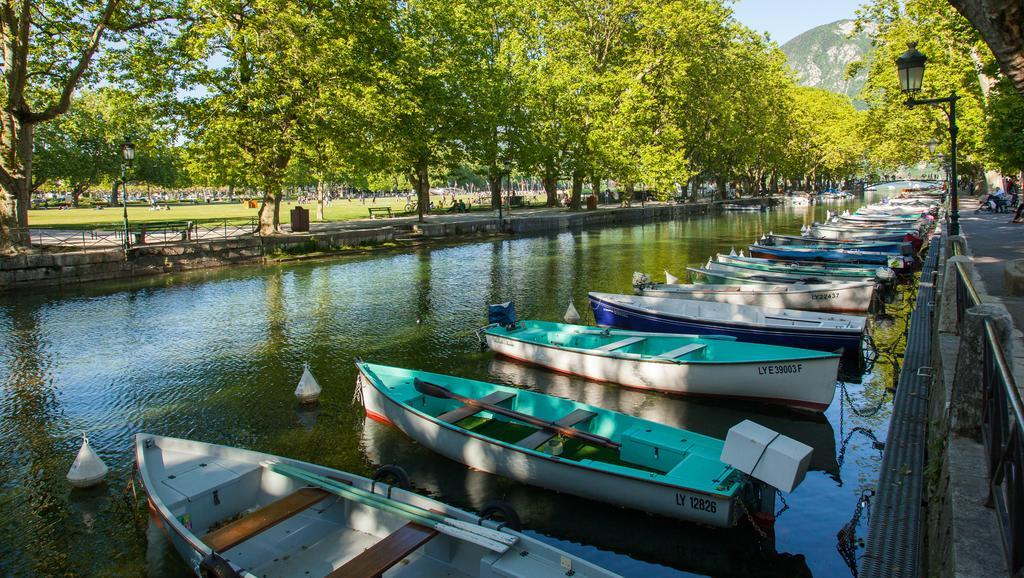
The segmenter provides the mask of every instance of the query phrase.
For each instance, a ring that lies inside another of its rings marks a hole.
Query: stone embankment
[[[936,280],[939,292],[934,326],[928,425],[926,563],[928,576],[995,576],[1008,574],[997,517],[989,502],[988,464],[982,437],[982,397],[984,320],[992,321],[1017,383],[1024,383],[1024,343],[1002,296],[990,295],[976,264],[987,260],[985,255],[973,255],[964,236],[946,238]],[[957,320],[957,264],[963,268],[977,291],[981,304],[967,309],[962,319]],[[1019,265],[1007,266],[1006,277],[1013,278]],[[959,246],[959,257],[953,253],[954,245]]]
[[[225,239],[136,246],[131,249],[127,259],[121,249],[83,252],[30,253],[0,259],[0,290],[72,284],[104,280],[123,279],[243,264],[254,264],[306,255],[342,254],[353,249],[414,241],[445,240],[454,241],[504,233],[527,235],[555,233],[578,228],[626,225],[644,222],[670,220],[709,212],[709,204],[656,204],[643,207],[609,208],[573,213],[557,210],[539,210],[523,211],[501,221],[489,214],[484,216],[458,215],[431,217],[425,223],[418,223],[409,218],[347,223],[336,227],[320,226],[311,233],[274,235],[270,237],[244,236]]]

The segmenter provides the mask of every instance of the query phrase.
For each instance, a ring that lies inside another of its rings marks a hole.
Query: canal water
[[[863,205],[860,199],[844,205],[782,208],[765,213],[732,213],[670,222],[424,248],[409,252],[219,271],[0,297],[0,575],[180,576],[188,572],[132,492],[132,434],[148,432],[249,448],[369,475],[381,464],[401,464],[417,489],[464,508],[479,509],[494,498],[512,503],[530,533],[627,576],[849,576],[870,514],[868,490],[876,480],[890,412],[891,389],[901,359],[912,288],[904,288],[871,324],[879,359],[863,373],[853,368],[824,416],[810,416],[748,404],[668,398],[562,376],[494,357],[480,348],[473,330],[485,323],[487,303],[515,300],[521,318],[560,320],[570,299],[587,319],[586,291],[631,292],[631,273],[642,271],[661,281],[665,268],[678,277],[716,252],[739,249],[765,232],[794,233],[829,209]],[[517,484],[443,459],[394,430],[365,418],[353,399],[355,358],[511,384],[568,397],[721,438],[739,420],[752,419],[814,447],[811,470],[802,486],[778,502],[774,541],[747,529],[713,530]],[[106,483],[92,490],[72,490],[64,479],[84,431],[112,471]],[[321,403],[313,409],[298,408],[292,392],[307,361],[324,389]]]

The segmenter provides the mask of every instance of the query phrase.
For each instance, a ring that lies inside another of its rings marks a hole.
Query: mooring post
[[[998,345],[1007,354],[1012,351],[1012,343],[1013,321],[1007,309],[1002,304],[986,303],[967,309],[961,327],[959,348],[950,403],[950,420],[951,432],[955,435],[981,441],[981,431],[983,404],[983,380],[986,340],[985,321],[991,321],[994,325],[999,341]]]

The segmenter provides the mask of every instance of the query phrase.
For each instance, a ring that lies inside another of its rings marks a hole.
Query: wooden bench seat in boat
[[[595,350],[609,352],[637,343],[646,339],[645,337],[630,337],[625,339],[597,347]]]
[[[668,359],[675,359],[682,356],[702,349],[706,347],[706,344],[697,343],[695,344],[689,344],[669,351],[658,355],[657,357]]]
[[[557,432],[549,429],[542,429],[515,443],[518,445],[534,449],[543,444],[555,436]],[[556,421],[555,424],[565,427],[572,427],[597,415],[596,413],[580,408],[578,408],[566,416]]]
[[[438,416],[437,419],[450,423],[454,423],[485,410],[482,408],[469,405],[464,405]],[[515,393],[499,391],[490,394],[478,400],[479,402],[492,405],[496,405],[515,397]]]
[[[290,494],[258,509],[233,522],[206,534],[202,540],[215,551],[220,552],[227,550],[310,507],[331,495],[327,492],[318,488],[302,488]]]
[[[391,567],[407,557],[419,547],[438,534],[437,530],[414,522],[410,522],[356,556],[329,574],[326,578],[371,578],[380,576]]]

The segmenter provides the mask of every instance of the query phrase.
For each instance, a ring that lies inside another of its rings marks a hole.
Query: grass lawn
[[[239,203],[230,203],[170,205],[170,209],[154,211],[147,206],[128,205],[128,218],[130,222],[185,220],[198,221],[219,221],[228,220],[235,224],[246,223],[257,216],[258,210]],[[90,208],[66,209],[38,209],[29,211],[29,222],[31,227],[76,229],[97,228],[102,225],[120,226],[123,214],[121,207],[108,207],[101,210]],[[369,218],[368,207],[389,207],[397,214],[404,212],[406,204],[404,198],[377,199],[375,204],[367,199],[364,205],[358,200],[337,200],[325,209],[325,221],[344,221]],[[289,211],[298,204],[293,201],[281,203],[281,223],[289,223]],[[310,212],[311,221],[315,221],[315,204],[303,204]],[[436,213],[442,214],[448,209],[439,209]],[[464,200],[469,201],[468,195]]]

